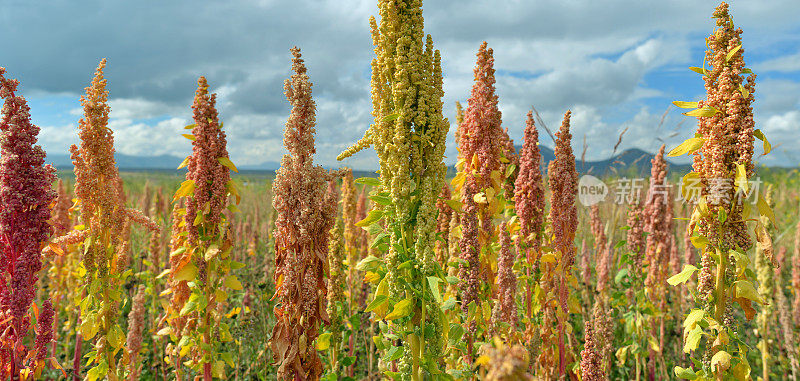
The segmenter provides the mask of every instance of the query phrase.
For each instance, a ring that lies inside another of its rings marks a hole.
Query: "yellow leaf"
[[[237,173],[238,173],[238,170],[232,161],[227,157],[219,157],[221,158],[217,158],[217,160],[220,164]]]
[[[680,156],[688,153],[692,153],[696,151],[701,148],[705,140],[706,139],[700,138],[690,138],[685,141],[675,148],[668,153],[668,156],[674,157],[675,156]]]
[[[541,263],[554,263],[556,262],[556,258],[554,254],[552,253],[545,253],[547,254],[543,254],[540,259]]]
[[[231,178],[226,185],[228,192],[235,197],[236,200],[236,204],[239,204],[241,197],[235,184],[233,180]]]
[[[737,188],[742,190],[746,195],[749,190],[749,184],[746,169],[744,165],[740,163],[736,163],[736,174],[734,183]]]
[[[161,329],[155,334],[158,336],[163,336],[170,335],[172,334],[172,330],[171,327],[165,327]]]
[[[241,283],[236,277],[236,276],[231,275],[227,277],[226,277],[223,283],[225,286],[234,290],[240,290],[243,288]]]
[[[772,147],[770,143],[767,139],[766,137],[760,129],[756,129],[753,133],[754,137],[755,137],[763,142],[763,147],[764,153],[765,155],[771,152]]]
[[[181,169],[187,166],[189,163],[191,159],[191,156],[187,156],[181,163],[177,168],[177,169]]]
[[[356,222],[355,226],[362,227],[366,227],[379,220],[383,217],[383,211],[379,210],[372,210],[368,213],[367,217],[360,221]]]
[[[317,350],[322,351],[327,350],[330,346],[330,340],[332,333],[330,332],[326,332],[324,333],[319,335],[316,341],[316,342],[315,346]]]
[[[773,225],[777,225],[775,219],[774,213],[772,209],[766,201],[763,196],[763,194],[759,194],[759,198],[757,203],[757,207],[761,215],[769,218]]]
[[[52,251],[60,255],[64,255],[64,251],[61,249],[60,245],[57,245],[53,243],[49,243],[48,246]]]
[[[121,348],[125,343],[125,336],[122,331],[119,325],[115,324],[108,333],[107,339],[110,345],[115,349]]]
[[[195,182],[192,180],[187,180],[182,182],[180,187],[176,192],[173,198],[173,202],[183,197],[193,194],[195,187]]]
[[[696,109],[682,114],[688,116],[701,117],[710,117],[721,111],[712,106],[705,106],[702,108]]]
[[[196,139],[194,135],[190,134],[183,134],[181,135],[189,140],[193,141],[197,140]]]
[[[727,53],[726,58],[726,62],[730,60],[736,52],[740,50],[742,46],[741,44],[740,44]]]
[[[727,370],[730,366],[730,361],[732,356],[726,351],[719,351],[712,357],[711,362],[711,368],[718,368],[718,371],[723,371]]]
[[[463,213],[463,203],[459,201],[455,200],[445,200],[445,203],[452,209],[458,213]]]
[[[486,194],[482,192],[478,193],[473,196],[474,203],[475,202],[479,204],[487,204],[488,202],[488,200]]]
[[[478,366],[483,366],[488,365],[489,361],[490,363],[490,359],[489,357],[485,355],[480,355],[477,360],[476,358],[475,365]]]
[[[177,281],[191,281],[195,279],[198,272],[197,267],[193,263],[189,262],[178,270],[173,276],[173,279]]]
[[[675,101],[671,102],[676,106],[680,108],[695,108],[699,107],[697,102],[676,101]]]
[[[407,298],[394,305],[393,309],[391,313],[385,317],[385,320],[390,320],[399,319],[407,316],[411,313],[413,301],[411,298]]]

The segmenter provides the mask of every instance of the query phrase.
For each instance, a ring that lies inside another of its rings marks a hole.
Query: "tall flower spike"
[[[108,126],[109,113],[107,83],[103,73],[106,62],[104,58],[98,66],[91,84],[81,98],[84,116],[79,122],[80,147],[74,145],[70,146],[75,172],[75,194],[79,208],[83,230],[74,230],[64,237],[64,243],[84,243],[83,265],[86,270],[84,278],[88,300],[84,299],[85,306],[81,307],[81,318],[86,326],[93,326],[92,336],[85,335],[84,340],[93,340],[96,356],[87,364],[103,371],[96,371],[98,376],[121,377],[121,368],[117,366],[117,350],[125,345],[125,336],[117,321],[119,300],[112,296],[122,294],[121,288],[126,279],[124,264],[128,245],[126,231],[132,221],[152,231],[157,226],[140,212],[125,207],[123,187],[115,161],[113,132]]]
[[[311,84],[298,48],[292,48],[292,77],[284,82],[285,94],[292,107],[284,133],[284,144],[290,153],[283,156],[273,184],[273,205],[277,213],[275,224],[275,297],[278,301],[275,307],[276,324],[273,329],[270,344],[278,366],[277,373],[278,379],[318,379],[322,374],[322,363],[312,343],[318,337],[320,325],[329,320],[324,307],[326,290],[325,277],[328,270],[327,259],[329,232],[333,226],[336,213],[335,198],[326,197],[328,182],[334,175],[313,164],[315,124],[315,104],[311,96]]]
[[[52,218],[54,226],[54,236],[60,236],[68,233],[71,227],[71,218],[69,214],[69,210],[72,205],[71,197],[66,188],[66,187],[60,178],[57,185],[57,195],[55,207],[53,209],[52,214]]]
[[[41,247],[50,238],[52,231],[48,222],[51,213],[50,206],[57,193],[50,187],[55,178],[55,168],[44,164],[45,151],[36,144],[39,128],[30,121],[30,109],[24,97],[15,94],[19,81],[4,78],[5,68],[0,67],[0,96],[4,101],[0,115],[0,191],[0,246],[2,261],[0,268],[0,305],[3,311],[10,311],[11,321],[4,321],[0,326],[5,340],[15,343],[26,335],[30,327],[30,320],[26,315],[36,294],[37,272],[42,268]],[[3,360],[12,360],[11,368],[14,378],[19,377],[22,354],[14,351],[8,359],[4,353]],[[7,363],[3,363],[0,375],[4,375]],[[52,312],[49,320],[52,326]],[[52,340],[52,327],[49,334]],[[13,325],[13,330],[7,328]]]
[[[576,201],[578,177],[575,164],[575,158],[571,147],[570,120],[571,112],[567,111],[559,131],[556,134],[555,159],[549,163],[548,174],[549,187],[552,194],[550,213],[553,234],[552,247],[561,254],[558,262],[546,270],[547,274],[543,278],[547,291],[554,290],[557,301],[557,306],[561,314],[569,314],[567,302],[569,293],[567,278],[571,272],[575,257],[576,249],[574,243],[575,234],[577,227],[577,216]],[[558,375],[565,375],[566,359],[565,334],[566,336],[565,319],[557,319]]]
[[[500,243],[501,247],[498,256],[498,272],[496,281],[498,292],[498,299],[494,307],[492,318],[493,322],[497,323],[501,321],[509,324],[513,331],[517,321],[517,314],[515,297],[516,291],[516,277],[513,271],[515,259],[515,254],[511,248],[511,240],[508,230],[507,225],[504,221],[500,226]]]
[[[533,263],[538,257],[538,251],[541,244],[541,236],[543,228],[545,209],[545,201],[544,186],[541,171],[541,165],[542,159],[539,147],[538,132],[534,123],[533,115],[530,110],[527,115],[523,145],[519,157],[519,173],[516,179],[514,200],[515,208],[520,224],[520,232],[518,236],[518,247],[520,240],[524,240],[527,246],[526,251],[526,258],[529,263]]]
[[[142,347],[142,336],[145,323],[145,300],[146,294],[144,285],[139,285],[137,292],[134,297],[132,304],[132,308],[128,316],[128,327],[126,355],[127,362],[128,376],[127,380],[138,381],[141,370],[141,361],[139,353]]]
[[[195,138],[192,143],[192,154],[189,159],[186,178],[193,181],[195,188],[193,197],[190,197],[186,206],[186,213],[185,217],[189,243],[194,245],[198,238],[198,226],[195,222],[198,210],[209,208],[204,217],[209,226],[216,226],[227,201],[227,185],[230,178],[230,169],[220,162],[220,158],[228,158],[228,153],[226,147],[226,135],[220,125],[217,111],[215,107],[216,94],[209,94],[208,90],[209,86],[206,78],[201,76],[198,81],[198,86],[192,107],[194,115],[194,126],[191,133]],[[208,236],[215,232],[206,232]]]
[[[450,221],[453,215],[453,210],[446,202],[452,198],[450,189],[448,185],[444,184],[436,204],[437,208],[439,212],[437,220],[437,226],[436,231],[441,239],[436,241],[435,247],[437,259],[442,268],[446,268],[449,258],[449,253]]]
[[[792,304],[793,318],[796,325],[800,325],[800,222],[797,223],[795,234],[795,243],[792,258],[791,286],[794,291],[793,293],[794,297]]]
[[[443,160],[448,123],[442,116],[442,78],[440,53],[434,49],[432,37],[424,35],[421,0],[378,0],[380,27],[373,16],[370,20],[376,57],[372,62],[372,94],[374,122],[359,142],[338,156],[340,160],[372,144],[378,156],[380,167],[380,189],[391,202],[381,208],[387,226],[395,231],[390,232],[388,253],[384,256],[388,270],[385,280],[389,297],[399,301],[407,297],[419,307],[409,316],[392,320],[391,325],[402,325],[402,332],[414,332],[400,338],[404,350],[397,369],[406,377],[414,374],[421,378],[423,368],[432,366],[434,361],[422,363],[420,357],[440,360],[444,341],[442,335],[441,306],[433,302],[433,295],[429,287],[424,287],[426,280],[433,276],[439,276],[434,251],[437,210],[435,204],[442,185],[446,170]],[[414,258],[419,265],[407,273],[398,269],[400,264]],[[434,327],[431,331],[420,327]],[[419,323],[423,316],[426,323]]]
[[[703,351],[694,340],[686,340],[685,351],[703,354],[703,366],[711,371],[705,375],[710,378],[721,378],[728,370],[718,366],[712,367],[712,359],[719,353],[724,353],[727,363],[748,362],[746,349],[725,339],[739,333],[735,303],[739,305],[749,321],[755,313],[752,303],[758,303],[761,298],[746,299],[735,291],[743,287],[754,287],[748,272],[742,270],[748,266],[737,259],[753,246],[746,223],[751,217],[744,214],[745,197],[740,197],[748,192],[745,185],[754,174],[753,145],[756,134],[754,129],[753,108],[755,85],[755,75],[745,67],[740,28],[735,28],[726,3],[722,2],[712,14],[717,27],[706,40],[707,49],[702,70],[707,98],[698,102],[698,126],[694,139],[703,145],[693,152],[693,176],[699,180],[700,195],[692,216],[689,230],[698,232],[703,241],[702,264],[698,277],[698,286],[704,317],[720,323],[719,328],[710,332]],[[771,241],[763,225],[757,221],[755,232],[761,244]],[[773,262],[771,242],[763,252]],[[763,200],[759,200],[759,215],[763,210]]]
[[[606,376],[603,371],[601,348],[597,344],[597,339],[593,327],[592,320],[587,320],[585,324],[585,333],[584,348],[581,352],[580,368],[582,375],[582,379],[588,381],[602,381],[606,380]]]

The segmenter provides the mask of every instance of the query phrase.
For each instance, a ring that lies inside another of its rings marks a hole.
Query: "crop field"
[[[291,107],[283,133],[284,155],[276,172],[240,171],[230,157],[225,125],[207,78],[199,77],[185,137],[191,153],[175,171],[124,171],[115,162],[115,134],[109,126],[109,91],[103,58],[85,90],[76,140],[70,149],[73,168],[53,168],[37,141],[43,131],[31,122],[31,111],[10,71],[0,67],[0,206],[0,380],[568,380],[797,380],[800,325],[800,185],[797,170],[756,165],[756,159],[773,151],[771,143],[754,121],[757,76],[745,65],[745,48],[726,2],[706,11],[711,15],[705,55],[686,73],[705,85],[706,97],[697,102],[673,101],[697,127],[680,145],[662,145],[658,152],[630,168],[594,175],[578,171],[583,160],[571,131],[572,112],[565,109],[560,127],[553,131],[554,158],[546,161],[540,149],[541,118],[534,108],[526,113],[523,140],[515,145],[501,121],[492,49],[485,42],[478,48],[470,97],[451,117],[443,114],[442,58],[433,37],[424,33],[421,1],[378,0],[377,18],[370,18],[374,48],[371,79],[372,121],[361,138],[339,155],[338,161],[371,149],[377,154],[379,171],[363,172],[315,165],[316,105],[312,95],[313,76],[298,48],[292,48],[284,94]],[[455,134],[459,160],[453,168],[444,163],[447,134]],[[668,159],[688,155],[692,167],[671,168]]]

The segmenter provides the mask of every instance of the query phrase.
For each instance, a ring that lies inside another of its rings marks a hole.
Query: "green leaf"
[[[407,316],[411,313],[413,305],[413,299],[409,298],[406,298],[394,305],[392,312],[385,317],[385,320],[391,320],[400,319]]]
[[[432,293],[436,302],[440,304],[442,303],[442,301],[439,289],[438,284],[442,280],[438,277],[434,276],[428,276],[427,279],[429,285]]]
[[[390,197],[378,195],[373,195],[368,198],[371,200],[375,203],[381,205],[387,205],[391,204],[392,201]]]
[[[710,117],[721,111],[712,106],[704,106],[704,107],[687,112],[682,115],[697,117]]]
[[[397,346],[392,346],[394,347],[390,348],[384,360],[385,362],[389,362],[400,359],[402,357],[403,353],[403,347]]]
[[[199,306],[198,299],[194,293],[187,301],[182,308],[179,313],[179,316],[184,316],[196,310],[197,310],[198,306]],[[185,339],[189,336],[184,336]]]
[[[368,185],[376,187],[380,186],[381,184],[379,179],[374,177],[360,177],[362,178],[355,179],[353,183]]]
[[[698,268],[692,265],[686,264],[683,269],[679,274],[674,275],[667,280],[668,283],[673,286],[684,283],[692,276],[694,272],[698,270]]]
[[[316,345],[315,346],[317,350],[322,351],[327,350],[330,346],[330,340],[332,333],[330,332],[326,332],[324,333],[319,335],[316,341]]]
[[[679,366],[675,366],[674,370],[675,376],[681,379],[692,380],[696,380],[697,378],[697,374],[690,368],[683,368]]]
[[[463,336],[464,332],[462,325],[458,324],[451,324],[448,334],[448,342],[450,346],[457,346]]]
[[[686,109],[693,108],[698,108],[698,102],[677,101],[676,101],[671,102],[676,106],[680,108],[688,108]]]
[[[726,62],[730,60],[736,52],[737,52],[741,49],[742,45],[740,44],[727,53],[726,58]]]
[[[388,296],[384,295],[376,295],[372,302],[368,305],[364,311],[366,312],[370,312],[380,307],[387,302],[388,298]]]
[[[450,297],[442,303],[441,307],[442,311],[446,311],[452,308],[456,305],[456,301],[455,298],[451,297]]]
[[[392,121],[398,119],[400,115],[399,113],[394,113],[386,115],[381,119],[384,122]]]
[[[763,147],[764,153],[765,155],[770,153],[772,148],[771,144],[769,142],[766,137],[760,129],[756,129],[753,133],[754,136],[763,142]]]
[[[372,209],[368,214],[367,217],[360,221],[356,222],[355,226],[362,227],[368,226],[378,221],[383,217],[383,211],[381,210],[376,210]]]
[[[222,352],[224,353],[220,353],[220,358],[231,367],[235,367],[235,363],[232,355],[228,352]]]
[[[615,284],[619,284],[628,274],[628,270],[627,268],[623,268],[616,274],[615,279]]]
[[[516,168],[516,165],[512,164],[508,165],[505,172],[505,176],[506,178],[510,178],[513,174]]]
[[[227,157],[219,157],[221,158],[217,158],[217,160],[220,164],[237,173],[238,173],[238,170],[232,161]]]
[[[672,157],[676,156],[680,156],[688,153],[692,153],[696,151],[701,148],[705,140],[706,139],[700,138],[689,138],[678,146],[669,152],[668,156]]]
[[[356,269],[360,271],[369,271],[373,270],[379,266],[382,261],[378,258],[372,255],[369,255],[363,259],[356,265]]]

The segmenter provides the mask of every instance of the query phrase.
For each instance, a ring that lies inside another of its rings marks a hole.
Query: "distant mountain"
[[[147,156],[142,156],[128,155],[119,153],[115,153],[115,158],[120,169],[129,169],[133,170],[142,169],[167,170],[167,169],[174,170],[180,165],[184,158],[169,155]],[[73,168],[72,160],[69,155],[61,154],[48,154],[46,161],[52,164],[59,170],[68,170]]]
[[[127,155],[119,153],[115,153],[115,158],[120,169],[127,170],[175,170],[182,162],[186,158],[168,155],[148,156]],[[71,170],[73,167],[72,161],[69,155],[61,154],[51,154],[47,156],[46,162],[52,164],[59,170]],[[280,163],[272,161],[268,161],[257,165],[238,166],[238,169],[245,171],[273,171],[280,167]]]
[[[584,174],[591,174],[597,176],[615,175],[624,173],[628,175],[649,176],[652,166],[651,162],[655,155],[639,149],[628,149],[617,154],[608,159],[596,161],[588,161],[582,162],[580,158],[580,153],[576,151],[576,166],[579,173]],[[539,145],[542,158],[542,172],[546,171],[548,163],[555,158],[553,149],[542,145]],[[669,170],[679,172],[687,172],[691,170],[691,165],[682,165],[669,163]],[[521,146],[514,146],[519,153]]]
[[[654,154],[638,149],[629,149],[617,154],[606,160],[580,162],[579,153],[576,153],[576,166],[579,173],[600,176],[620,174],[649,176],[651,164]],[[119,168],[125,170],[175,170],[185,158],[170,155],[144,156],[129,155],[116,153],[115,157]],[[69,155],[61,154],[52,154],[47,156],[47,162],[53,164],[58,170],[71,170],[73,166]],[[244,165],[237,167],[243,171],[276,171],[280,166],[280,162],[267,161],[256,165]],[[540,150],[542,157],[542,172],[546,171],[547,164],[555,158],[553,149],[546,146],[540,145]],[[689,165],[682,165],[670,164],[670,170],[675,171],[682,171],[686,172],[691,169]],[[450,175],[456,171],[451,167],[447,169]],[[522,146],[516,146],[518,152]]]

